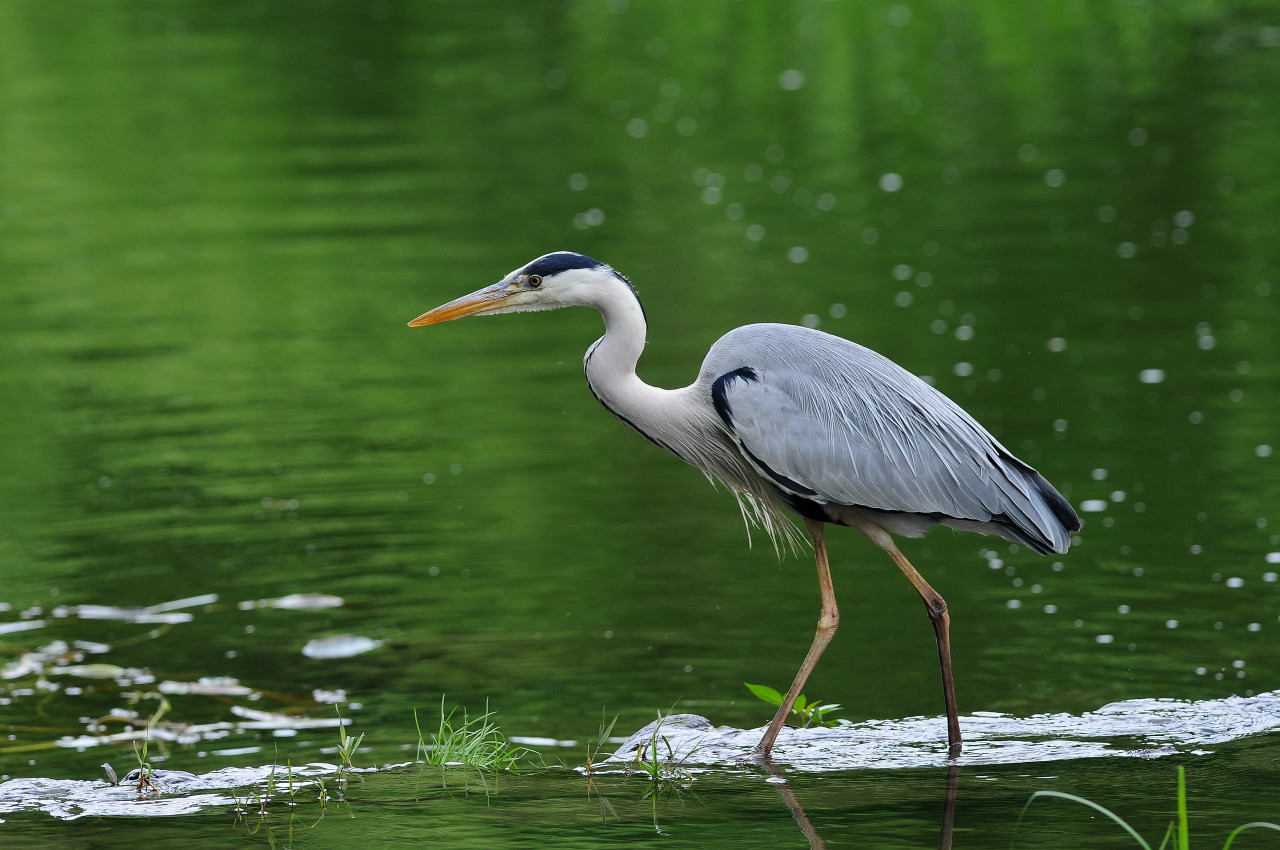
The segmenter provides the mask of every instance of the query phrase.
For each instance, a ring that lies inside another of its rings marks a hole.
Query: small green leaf
[[[783,695],[776,690],[768,686],[748,683],[744,683],[747,688],[759,699],[764,702],[777,706],[781,706],[783,699]]]

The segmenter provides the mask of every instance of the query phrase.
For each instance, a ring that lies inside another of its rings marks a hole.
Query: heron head
[[[409,322],[409,326],[416,327],[438,323],[468,316],[556,309],[561,307],[594,303],[593,292],[610,282],[627,281],[607,265],[579,253],[560,251],[544,255],[511,272],[498,282],[433,309]]]

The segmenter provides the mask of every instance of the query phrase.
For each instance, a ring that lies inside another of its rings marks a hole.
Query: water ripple
[[[222,808],[237,804],[235,789],[249,789],[264,785],[276,777],[291,775],[296,788],[309,779],[335,774],[339,769],[336,765],[316,763],[299,766],[272,765],[247,768],[227,768],[200,775],[179,771],[155,770],[150,778],[156,792],[140,793],[134,783],[136,774],[131,774],[118,786],[99,781],[22,778],[0,783],[0,815],[24,811],[43,811],[58,819],[72,820],[87,816],[135,816],[150,817],[190,815],[212,808]]]
[[[983,712],[961,718],[966,737],[963,754],[956,760],[947,759],[944,718],[915,718],[847,723],[831,728],[783,729],[773,752],[773,761],[804,772],[1046,762],[1095,757],[1160,757],[1181,752],[1205,753],[1205,748],[1280,728],[1280,690],[1253,696],[1194,702],[1166,699],[1141,699],[1114,703],[1083,715],[1045,714],[1023,717]],[[336,765],[316,763],[306,765],[227,768],[200,775],[174,770],[156,770],[152,777],[156,792],[139,793],[134,776],[115,786],[103,781],[16,778],[0,784],[0,815],[24,811],[42,811],[66,821],[86,816],[163,816],[186,815],[238,803],[235,789],[252,789],[289,775],[294,789],[339,773]],[[688,772],[733,771],[756,773],[749,754],[763,731],[716,727],[700,715],[678,714],[650,724],[628,738],[608,760],[593,765],[594,773],[630,771],[637,757],[650,760],[656,741],[659,761]],[[381,768],[349,769],[345,773],[367,773],[405,768],[403,764]]]
[[[1170,699],[1140,699],[1114,703],[1083,715],[1045,714],[1023,717],[983,712],[960,718],[965,737],[963,753],[953,762],[947,758],[945,719],[940,717],[846,723],[831,728],[783,729],[773,751],[773,761],[802,770],[819,771],[924,767],[955,763],[963,765],[1030,763],[1109,756],[1156,757],[1220,744],[1280,728],[1280,690],[1253,696],[1194,702]],[[684,765],[720,765],[746,760],[763,731],[716,727],[699,715],[674,715],[643,727],[623,743],[605,765],[652,757],[655,726],[662,723],[657,735],[659,759]]]

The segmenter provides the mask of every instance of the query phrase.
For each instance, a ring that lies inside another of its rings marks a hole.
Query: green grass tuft
[[[675,759],[675,753],[666,737],[661,734],[663,715],[659,713],[658,722],[654,727],[648,743],[637,747],[635,758],[629,765],[630,769],[644,777],[645,789],[642,796],[650,801],[654,830],[659,835],[666,835],[659,825],[659,801],[664,811],[671,799],[680,799],[684,791],[690,789],[694,779],[693,774],[683,767],[683,763],[694,751],[687,753],[680,759]],[[674,705],[669,714],[674,712]]]
[[[457,707],[447,710],[442,696],[437,730],[430,734],[431,742],[427,743],[416,708],[414,718],[419,737],[415,758],[423,763],[442,767],[465,766],[484,772],[516,772],[521,759],[533,755],[533,751],[510,743],[493,720],[494,715],[488,708],[487,701],[485,713],[474,718],[469,717],[464,708],[460,720],[456,719]]]

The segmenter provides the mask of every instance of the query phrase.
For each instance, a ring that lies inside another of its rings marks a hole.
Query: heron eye
[[[542,277],[538,275],[532,275],[527,278],[527,284],[532,288],[538,288],[542,283]]]

